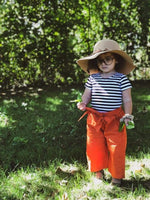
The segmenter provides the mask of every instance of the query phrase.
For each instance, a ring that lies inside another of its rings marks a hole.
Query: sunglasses
[[[102,65],[104,63],[107,65],[111,65],[113,61],[114,57],[110,56],[108,56],[102,59],[101,58],[97,59],[98,64]]]

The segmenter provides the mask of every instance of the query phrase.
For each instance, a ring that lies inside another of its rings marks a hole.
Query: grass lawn
[[[126,162],[126,177],[121,188],[113,187],[110,185],[111,177],[107,170],[105,171],[106,175],[106,181],[102,182],[95,179],[94,174],[87,171],[85,151],[86,135],[86,117],[79,122],[77,121],[82,114],[82,112],[76,109],[76,103],[69,102],[80,97],[83,88],[56,89],[40,88],[37,89],[29,88],[23,91],[18,89],[17,94],[13,91],[6,92],[1,92],[0,97],[0,189],[0,200],[49,200],[53,199],[60,200],[75,200],[79,199],[90,200],[107,200],[111,199],[118,200],[139,200],[150,199],[150,147],[149,143],[150,139],[150,88],[142,84],[134,84],[132,91],[133,99],[133,113],[135,117],[135,128],[128,131],[128,140]]]

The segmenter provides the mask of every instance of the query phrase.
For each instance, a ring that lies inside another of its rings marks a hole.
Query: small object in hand
[[[70,100],[71,103],[78,103],[82,100],[78,99],[74,99],[76,100]]]
[[[132,129],[136,126],[134,126],[134,120],[133,122],[134,116],[129,114],[125,114],[120,120],[119,131],[120,133],[122,131],[125,125],[125,120],[126,118],[130,120],[129,122],[128,120],[128,125],[125,127],[128,129]]]
[[[120,121],[119,127],[119,131],[120,133],[123,129],[125,125],[124,121]]]
[[[135,127],[134,122],[135,121],[129,121],[128,124],[127,129],[133,129]]]

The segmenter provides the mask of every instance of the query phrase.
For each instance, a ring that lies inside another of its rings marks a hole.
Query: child
[[[82,97],[82,102],[77,104],[78,109],[83,110],[81,111],[87,110],[88,115],[87,120],[87,147],[86,152],[88,163],[89,170],[96,173],[96,177],[102,179],[104,174],[103,169],[108,168],[108,169],[112,176],[112,184],[120,186],[121,185],[121,181],[125,176],[125,156],[127,139],[126,136],[126,130],[125,126],[120,132],[119,129],[120,119],[122,118],[127,126],[132,117],[132,106],[131,89],[132,87],[125,74],[129,74],[135,67],[133,64],[132,59],[125,52],[121,50],[117,42],[110,40],[105,39],[100,41],[95,44],[93,54],[89,56],[82,58],[77,61],[78,65],[87,73],[92,62],[95,68],[98,67],[100,71],[90,75],[85,85],[85,90]],[[86,107],[91,100],[91,108]],[[123,106],[124,109],[122,109],[122,102]]]

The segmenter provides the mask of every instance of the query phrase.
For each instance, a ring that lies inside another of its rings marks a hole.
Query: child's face
[[[97,58],[97,60],[98,66],[101,71],[105,73],[114,72],[115,70],[115,66],[117,61],[116,60],[114,56],[110,53],[106,53],[101,55]]]

